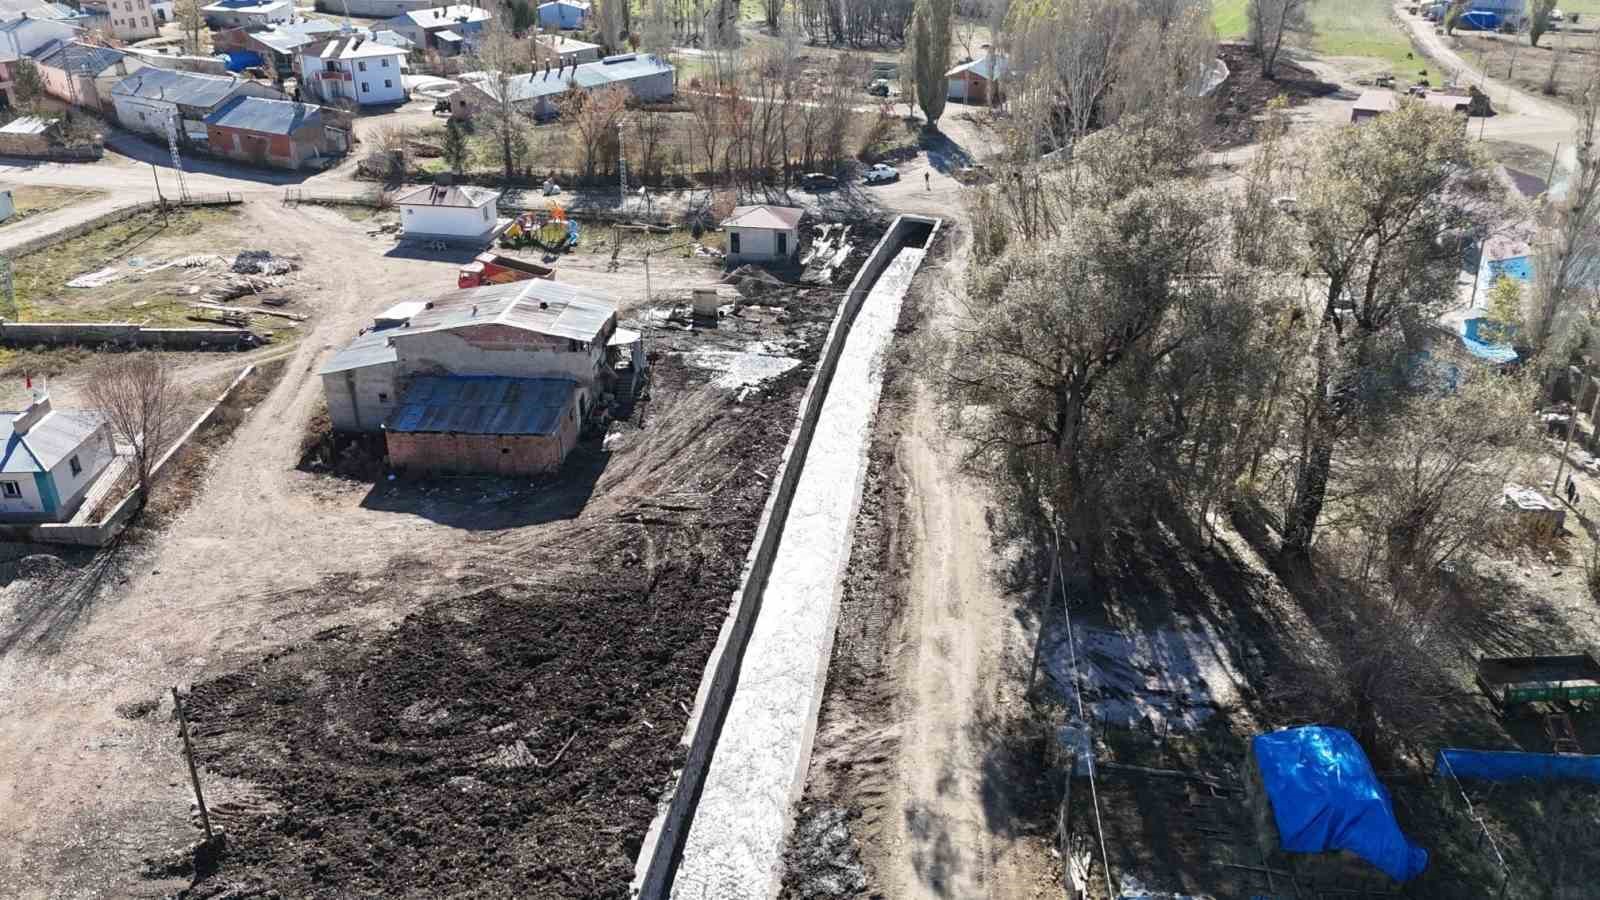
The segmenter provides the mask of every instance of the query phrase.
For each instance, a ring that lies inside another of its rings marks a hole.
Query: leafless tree
[[[89,404],[104,418],[119,441],[132,449],[133,468],[141,494],[140,505],[147,503],[150,495],[153,467],[182,431],[181,412],[185,397],[165,359],[152,351],[112,355],[95,369],[85,389]]]
[[[618,127],[624,113],[629,95],[627,89],[619,86],[613,86],[591,91],[571,90],[563,98],[562,119],[572,125],[573,140],[579,155],[580,165],[586,178],[593,179],[598,167],[613,170],[619,155]]]
[[[1552,187],[1553,199],[1545,214],[1545,221],[1535,245],[1534,282],[1519,342],[1538,354],[1550,349],[1556,353],[1547,363],[1560,366],[1566,362],[1561,353],[1582,336],[1586,324],[1584,287],[1594,285],[1600,277],[1600,74],[1592,74],[1580,95],[1574,138],[1576,149],[1576,170],[1569,174],[1561,188]]]
[[[1260,59],[1262,75],[1269,79],[1275,77],[1275,66],[1285,39],[1291,35],[1309,35],[1312,30],[1309,11],[1312,0],[1250,0],[1247,13],[1249,39]]]
[[[174,7],[174,16],[184,35],[184,51],[191,55],[200,55],[203,49],[202,36],[205,32],[205,21],[201,8],[204,4],[199,0],[176,0]]]
[[[527,153],[527,131],[531,124],[519,106],[513,89],[517,75],[527,72],[531,65],[528,55],[518,40],[508,29],[492,24],[479,41],[476,62],[486,77],[476,84],[487,100],[480,112],[487,125],[483,130],[492,140],[496,157],[508,182]]]

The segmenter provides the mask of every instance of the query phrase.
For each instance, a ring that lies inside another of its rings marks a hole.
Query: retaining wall
[[[98,228],[125,220],[139,214],[160,209],[160,203],[153,201],[144,201],[117,208],[87,220],[63,228],[57,231],[22,242],[4,251],[3,255],[14,259],[88,233]],[[235,205],[242,202],[242,197],[232,194],[198,195],[184,201],[168,201],[168,207]]]
[[[850,285],[825,341],[822,356],[800,401],[798,417],[748,555],[741,584],[709,658],[683,740],[685,762],[669,799],[652,824],[637,860],[633,888],[637,897],[653,900],[666,896],[693,814],[738,677],[738,672],[777,552],[790,509],[831,382],[854,321],[879,276],[898,253],[908,235],[931,228],[926,243],[931,245],[940,220],[901,215],[894,221]]]

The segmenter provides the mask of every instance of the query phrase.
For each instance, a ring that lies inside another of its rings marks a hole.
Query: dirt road
[[[294,470],[306,418],[321,392],[320,380],[309,376],[320,357],[392,297],[413,292],[416,284],[449,280],[451,265],[383,257],[376,243],[333,213],[251,202],[243,208],[254,224],[288,244],[283,249],[343,258],[320,303],[321,311],[290,357],[284,377],[214,463],[199,501],[162,536],[153,553],[123,552],[106,570],[106,577],[126,583],[104,599],[74,594],[51,599],[58,604],[0,660],[0,696],[6,697],[0,728],[0,819],[7,823],[7,839],[0,842],[0,882],[7,897],[130,897],[128,862],[192,839],[192,833],[170,811],[187,807],[186,773],[170,749],[165,719],[126,720],[117,710],[123,704],[159,700],[159,686],[191,682],[210,664],[303,637],[320,617],[306,614],[294,592],[332,578],[376,578],[441,526],[422,518],[371,510],[355,503],[325,504],[308,488],[311,477]],[[362,609],[361,618],[385,622],[401,605],[398,597],[381,597]],[[153,820],[170,823],[166,832],[144,826]],[[229,786],[219,785],[217,801],[229,796]]]

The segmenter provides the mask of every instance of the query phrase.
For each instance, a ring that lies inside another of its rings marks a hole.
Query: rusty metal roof
[[[384,426],[386,430],[405,433],[447,433],[503,435],[549,435],[559,430],[562,415],[570,408],[578,385],[574,380],[561,378],[520,378],[453,376],[425,376],[414,379]]]

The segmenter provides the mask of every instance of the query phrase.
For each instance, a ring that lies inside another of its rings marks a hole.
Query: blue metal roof
[[[385,423],[385,430],[406,433],[449,433],[505,435],[550,435],[559,429],[562,416],[572,405],[578,383],[570,379],[451,376],[425,376],[416,378],[405,392],[399,405]]]

